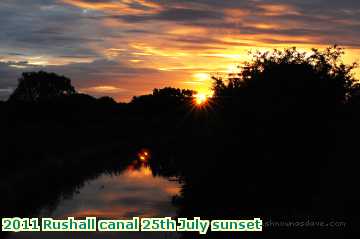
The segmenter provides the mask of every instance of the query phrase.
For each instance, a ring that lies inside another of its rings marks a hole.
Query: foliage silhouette
[[[239,74],[231,74],[226,83],[221,77],[213,77],[214,81],[213,89],[215,93],[215,97],[241,96],[241,90],[256,90],[266,94],[264,97],[268,97],[275,98],[283,95],[290,98],[282,99],[282,103],[288,100],[292,103],[295,99],[289,97],[303,97],[304,99],[297,99],[300,101],[305,100],[307,92],[315,99],[308,99],[312,102],[319,100],[330,103],[342,104],[346,102],[352,94],[354,89],[358,87],[352,71],[357,67],[356,63],[349,65],[344,64],[341,58],[344,54],[343,48],[335,46],[322,51],[315,49],[309,54],[299,52],[294,48],[285,49],[284,51],[274,50],[272,53],[268,52],[263,53],[259,52],[253,54],[253,60],[246,63]]]
[[[191,90],[167,87],[160,89],[154,89],[152,94],[139,96],[135,96],[130,103],[135,111],[142,113],[148,116],[151,115],[159,115],[164,114],[171,115],[179,110],[182,111],[186,110],[189,105],[189,103],[193,99],[193,95],[197,92]]]
[[[21,78],[18,80],[19,82],[18,86],[10,97],[8,101],[15,102],[13,101],[32,102],[36,102],[52,100],[58,97],[72,95],[76,93],[76,92],[69,79],[63,76],[60,76],[54,73],[49,73],[42,71],[37,72],[31,72],[23,73]]]
[[[216,115],[220,115],[215,122],[208,119],[197,121],[192,119],[187,126],[177,131],[177,138],[163,144],[159,148],[159,162],[164,162],[173,157],[185,184],[181,196],[174,201],[180,206],[179,217],[202,216],[208,218],[231,218],[260,216],[266,221],[292,221],[296,220],[305,221],[310,217],[314,220],[327,221],[331,220],[346,221],[349,225],[355,222],[359,208],[355,202],[359,202],[359,193],[353,190],[359,178],[353,167],[357,166],[355,144],[352,138],[360,133],[358,124],[359,110],[356,106],[358,101],[359,87],[352,73],[357,64],[345,65],[341,60],[344,51],[336,46],[322,51],[314,49],[311,54],[300,53],[294,48],[282,51],[276,50],[272,53],[256,53],[253,60],[245,65],[239,73],[232,74],[225,78],[214,77],[214,91],[213,106]],[[318,228],[306,230],[302,228],[267,228],[267,234],[272,238],[302,238],[306,236],[325,235],[331,238],[344,238],[346,233],[344,228],[338,228],[324,232]],[[219,233],[208,237],[218,239]],[[169,152],[162,152],[165,147]],[[283,236],[279,231],[286,231]],[[353,211],[344,210],[351,207]],[[190,236],[184,233],[184,238]]]
[[[165,101],[165,103],[169,103],[166,100],[169,100],[173,102],[169,102],[174,104],[173,100],[174,101],[180,102],[184,101],[188,98],[193,96],[196,92],[191,90],[186,89],[182,89],[169,87],[164,87],[166,88],[159,89],[155,88],[152,94],[148,95],[138,96],[136,96],[133,98],[131,103],[137,104],[138,103],[144,102],[148,100],[160,101]]]

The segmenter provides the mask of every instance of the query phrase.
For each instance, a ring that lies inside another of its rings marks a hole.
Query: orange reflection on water
[[[139,151],[138,155],[138,159],[142,162],[148,162],[150,158],[150,151],[146,149],[143,149]]]
[[[137,158],[128,166],[127,171],[133,172],[134,171],[143,171],[142,173],[152,174],[152,173],[149,167],[149,162],[151,155],[150,151],[146,149],[141,149],[137,154]]]
[[[94,216],[104,218],[129,218],[134,216],[143,217],[155,217],[176,216],[176,210],[171,202],[171,198],[180,193],[181,186],[178,181],[171,181],[166,178],[159,176],[154,176],[152,171],[148,164],[138,157],[129,167],[118,175],[103,174],[98,178],[87,183],[79,191],[72,199],[63,200],[55,211],[50,215],[45,215],[57,218]],[[140,151],[138,155],[146,157],[147,161],[150,157],[150,152],[147,150]]]
[[[126,173],[128,177],[133,178],[141,178],[145,177],[152,176],[152,171],[150,167],[148,166],[143,166],[138,169],[132,168],[131,169],[133,170],[128,170]]]

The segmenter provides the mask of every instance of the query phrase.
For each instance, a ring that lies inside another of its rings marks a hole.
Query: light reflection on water
[[[66,218],[70,216],[77,217],[95,216],[99,218],[130,219],[135,216],[140,217],[155,217],[176,216],[176,209],[171,203],[172,196],[178,194],[180,190],[180,184],[176,181],[170,181],[163,177],[158,176],[154,177],[149,166],[142,165],[135,167],[131,165],[124,171],[118,175],[112,175],[104,174],[94,180],[88,182],[70,199],[63,200],[53,212],[42,211],[40,217]],[[54,232],[47,233],[42,232],[38,233],[13,233],[7,238],[53,238],[77,238],[75,239],[85,238],[177,238],[177,233],[137,232],[131,232],[127,233],[123,232],[114,233],[106,232],[93,232],[89,233],[75,232],[62,233]]]

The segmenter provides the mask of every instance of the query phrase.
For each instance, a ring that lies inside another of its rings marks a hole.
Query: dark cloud
[[[213,19],[215,18],[219,20],[223,18],[225,16],[221,13],[213,10],[205,10],[189,9],[177,8],[173,8],[171,9],[167,9],[155,15],[155,19],[159,20],[178,21],[193,21],[202,20]]]
[[[203,20],[216,19],[221,19],[225,16],[221,12],[210,10],[185,9],[185,8],[171,8],[162,11],[158,13],[154,14],[124,15],[114,15],[110,18],[117,18],[129,22],[134,22],[155,21],[153,20],[159,21],[163,21],[186,22],[190,22]]]
[[[26,49],[41,54],[72,55],[96,55],[95,51],[86,45],[96,42],[102,42],[104,38],[117,36],[127,38],[118,34],[120,30],[126,34],[156,34],[156,31],[150,31],[146,29],[108,29],[99,27],[97,21],[106,18],[117,19],[138,25],[146,21],[167,21],[190,25],[202,26],[211,30],[216,29],[232,30],[246,34],[279,34],[292,36],[303,35],[315,35],[324,36],[319,38],[324,41],[338,38],[340,44],[342,36],[353,37],[353,41],[347,39],[346,44],[355,44],[360,34],[360,1],[348,0],[341,1],[333,0],[256,0],[229,0],[225,1],[211,0],[176,0],[172,1],[158,0],[148,0],[144,2],[161,5],[161,11],[146,13],[153,8],[136,1],[127,3],[128,8],[136,10],[143,10],[143,13],[133,14],[118,12],[118,14],[95,11],[93,13],[83,14],[81,9],[53,0],[45,0],[13,1],[5,0],[0,3],[0,17],[2,33],[0,37],[0,43],[3,48]],[[299,14],[289,14],[285,11],[278,15],[272,15],[266,16],[266,10],[261,6],[270,4],[291,6]],[[276,23],[289,24],[285,30],[273,29],[268,30],[246,27],[247,21],[258,23]],[[248,11],[248,15],[239,17],[238,21],[243,24],[225,21],[226,10]],[[122,2],[107,0],[78,0],[83,3],[92,4]]]
[[[91,30],[88,34],[80,29],[87,27],[79,27],[84,23],[81,17],[81,13],[77,10],[61,5],[56,4],[58,1],[37,1],[33,0],[25,1],[5,1],[0,2],[0,17],[1,27],[0,44],[1,48],[9,49],[41,55],[60,55],[67,54],[72,55],[85,54],[94,55],[95,53],[90,48],[84,47],[84,43],[102,40],[98,37],[91,37]]]
[[[161,5],[161,11],[146,13],[153,8],[136,1],[127,3],[128,9],[143,10],[143,13],[133,14],[118,12],[118,14],[95,11],[93,13],[83,14],[81,9],[53,0],[45,0],[13,1],[5,0],[0,3],[0,17],[2,33],[0,37],[0,43],[3,48],[24,49],[40,54],[63,55],[96,55],[92,48],[86,46],[94,42],[101,42],[108,37],[120,36],[119,31],[129,34],[156,34],[156,31],[150,31],[146,29],[108,29],[99,27],[97,21],[106,18],[117,19],[138,25],[146,21],[167,21],[190,25],[202,26],[210,30],[215,29],[231,30],[247,34],[279,34],[291,36],[304,35],[318,35],[321,41],[338,40],[341,45],[344,35],[354,40],[346,39],[346,44],[357,46],[356,42],[360,34],[360,2],[348,0],[341,1],[333,0],[285,0],[244,0],[240,1],[230,0],[225,1],[211,0],[175,0],[170,2],[162,0],[149,0],[144,2]],[[285,30],[249,28],[244,24],[224,21],[226,10],[248,11],[249,15],[239,17],[238,21],[242,23],[250,22],[265,23],[270,22],[288,24]],[[299,14],[289,14],[285,11],[278,15],[266,16],[266,10],[261,6],[270,4],[291,6]],[[107,0],[81,0],[77,1],[92,4],[122,2]],[[326,44],[328,42],[314,42]]]
[[[170,1],[154,0],[149,2],[160,4],[163,8],[159,12],[147,14],[131,14],[105,15],[101,17],[116,19],[135,24],[140,24],[147,21],[163,21],[174,22],[185,25],[203,27],[211,31],[232,31],[236,33],[257,35],[258,34],[267,34],[289,36],[319,36],[312,42],[318,44],[328,44],[335,41],[339,44],[358,47],[357,39],[360,37],[360,5],[358,1],[328,1],[322,0],[314,1],[292,0],[288,1],[282,0],[246,0],[240,1],[230,0],[226,1],[204,0],[186,1],[188,0],[178,0]],[[247,26],[248,22],[255,23],[275,23],[286,26],[284,29],[274,29],[276,28],[265,29]],[[225,20],[227,10],[247,12],[246,15],[235,16],[232,21]],[[274,38],[274,43],[278,42],[278,39]]]

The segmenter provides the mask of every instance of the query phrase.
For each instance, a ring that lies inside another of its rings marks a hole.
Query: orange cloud
[[[101,93],[104,94],[117,93],[122,92],[127,90],[114,86],[106,85],[99,85],[101,86],[97,86],[85,88],[81,88],[80,91],[83,92],[93,94],[97,94]]]
[[[283,4],[260,4],[257,6],[266,12],[262,15],[269,16],[273,16],[290,15],[300,15],[300,14],[296,9],[296,8],[291,5]]]
[[[111,1],[112,2],[107,1],[91,2],[84,0],[62,0],[64,3],[72,5],[80,8],[93,10],[110,11],[115,11],[119,13],[126,14],[141,14],[146,12],[149,13],[153,13],[158,11],[161,5],[143,0],[135,0]],[[133,3],[137,3],[141,5],[150,8],[146,10],[131,7],[131,4],[135,4]]]

